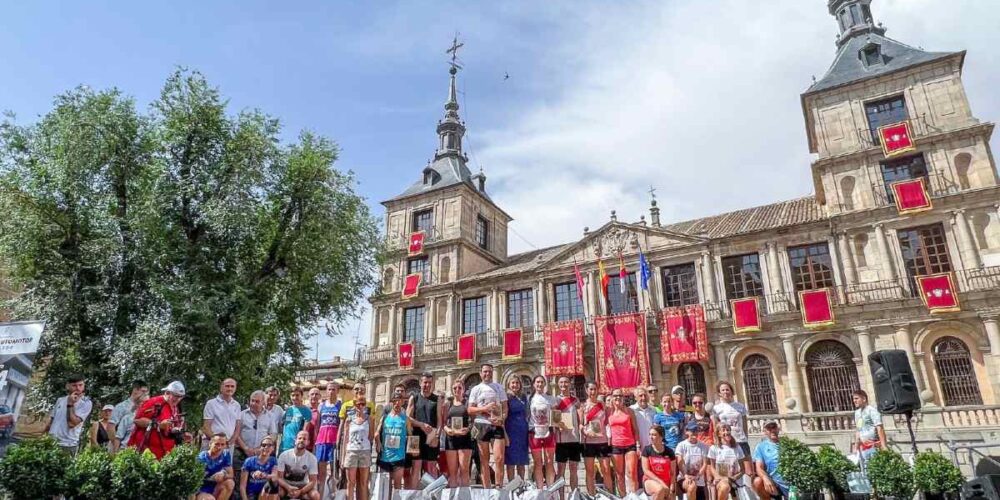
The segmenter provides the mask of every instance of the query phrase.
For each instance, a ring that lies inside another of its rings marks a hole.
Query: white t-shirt
[[[533,428],[535,438],[540,439],[548,437],[550,433],[551,424],[549,417],[549,413],[558,403],[558,399],[552,396],[536,393],[531,398],[529,405],[529,425]]]
[[[358,423],[356,416],[348,419],[348,436],[347,450],[352,451],[370,451],[372,446],[369,436],[370,430],[370,418],[366,416],[362,418],[361,423]]]
[[[729,425],[731,430],[732,437],[739,443],[743,443],[747,442],[747,436],[743,424],[743,416],[747,415],[748,411],[745,405],[737,401],[730,403],[719,401],[714,404],[712,410],[720,423]]]
[[[878,440],[877,427],[882,426],[882,417],[880,413],[874,406],[869,405],[863,408],[855,410],[855,423],[858,434],[861,440],[865,442],[872,442]]]
[[[650,445],[649,431],[653,424],[653,420],[657,412],[655,408],[648,404],[645,409],[641,409],[637,402],[630,407],[633,411],[635,415],[639,434],[638,438],[642,447]]]
[[[692,475],[698,477],[697,482],[698,486],[704,486],[704,477],[698,474],[708,458],[709,450],[709,446],[697,440],[693,445],[689,440],[685,439],[678,444],[674,451],[681,460],[679,473],[682,478],[685,475]]]
[[[492,403],[502,403],[507,401],[506,393],[498,383],[492,382],[488,383],[482,382],[471,389],[469,397],[469,405],[479,407],[485,407]],[[475,423],[491,424],[487,415],[483,414],[475,417]],[[498,409],[497,415],[500,414]]]
[[[577,411],[580,405],[580,401],[574,398],[574,402],[567,408],[561,410],[561,415],[562,423],[568,428],[560,428],[558,438],[560,443],[580,443],[580,435],[578,431],[578,415]],[[563,396],[557,396],[557,407],[563,401]]]
[[[283,424],[284,414],[284,408],[278,404],[274,404],[270,410],[265,409],[264,411],[270,414],[274,422],[276,422],[277,428],[277,432],[281,433]]]
[[[61,447],[75,447],[79,445],[80,438],[83,428],[83,424],[91,412],[93,404],[91,400],[85,396],[81,397],[74,405],[73,410],[76,416],[81,419],[81,422],[70,429],[67,420],[67,396],[63,396],[57,400],[52,412],[52,421],[49,432]]]
[[[232,439],[242,411],[239,403],[234,398],[228,402],[224,401],[221,396],[218,396],[206,402],[204,409],[203,416],[204,420],[212,420],[211,427],[212,434],[220,433],[224,433],[228,439]]]
[[[281,453],[278,458],[276,469],[283,471],[285,480],[292,485],[298,487],[303,486],[308,483],[310,475],[314,475],[318,474],[318,463],[315,455],[307,450],[303,450],[303,454],[300,456],[296,455],[296,450],[292,448]]]
[[[733,447],[723,444],[724,445],[714,445],[709,449],[708,458],[715,461],[717,474],[718,476],[725,470],[728,477],[732,477],[740,473],[741,468],[740,461],[744,456],[742,449],[739,446]]]

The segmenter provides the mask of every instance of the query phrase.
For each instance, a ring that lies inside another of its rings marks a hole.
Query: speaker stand
[[[904,414],[906,418],[906,423],[910,438],[911,445],[914,456],[914,460],[918,452],[915,435],[912,424],[913,410],[907,410]]]

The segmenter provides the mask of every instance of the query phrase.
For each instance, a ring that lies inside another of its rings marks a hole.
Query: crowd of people
[[[579,468],[582,462],[587,493],[596,494],[598,484],[620,496],[643,490],[653,500],[664,500],[686,495],[689,500],[726,500],[742,486],[753,488],[762,499],[788,497],[789,487],[777,472],[780,429],[776,421],[764,424],[762,439],[752,451],[748,443],[747,407],[736,400],[732,384],[723,380],[716,385],[716,400],[710,404],[705,394],[688,395],[678,384],[660,398],[655,385],[601,395],[595,382],[588,383],[582,400],[575,395],[569,377],[557,378],[557,390],[549,392],[547,377],[535,376],[529,392],[518,376],[511,376],[505,387],[494,381],[494,366],[484,363],[480,370],[481,382],[470,389],[455,381],[447,395],[435,393],[434,374],[424,373],[419,378],[419,390],[408,395],[402,383],[394,387],[388,404],[378,407],[368,399],[364,384],[353,385],[353,399],[339,398],[340,384],[330,381],[323,390],[293,388],[285,408],[278,387],[252,391],[245,409],[234,398],[238,383],[231,378],[221,382],[218,395],[205,404],[198,433],[189,433],[179,404],[185,396],[184,384],[174,380],[152,398],[147,383],[136,380],[128,398],[116,405],[105,405],[89,431],[89,443],[115,452],[125,446],[149,451],[159,460],[179,443],[201,444],[205,477],[196,499],[321,499],[325,489],[346,488],[349,499],[367,500],[372,469],[388,474],[392,489],[419,489],[422,476],[446,476],[448,487],[470,486],[475,480],[484,488],[499,487],[515,478],[529,479],[540,489],[564,479],[569,491],[577,490]],[[85,395],[85,380],[73,377],[67,381],[67,395],[56,401],[47,430],[68,453],[76,453],[93,402]],[[862,455],[887,446],[879,412],[868,404],[867,394],[860,390],[854,392],[857,446]]]

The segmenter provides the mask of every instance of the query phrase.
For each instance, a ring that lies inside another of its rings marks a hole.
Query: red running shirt
[[[135,419],[146,418],[152,420],[152,430],[147,443],[146,438],[146,429],[136,427],[128,443],[129,447],[141,448],[145,444],[155,457],[159,460],[173,449],[175,442],[168,433],[163,433],[158,430],[158,423],[168,419],[174,421],[173,427],[183,427],[183,417],[174,413],[170,406],[161,395],[149,399],[136,411]]]
[[[658,453],[651,445],[647,445],[642,452],[642,456],[646,458],[650,469],[659,479],[668,485],[672,484],[671,464],[675,458],[674,452],[668,447],[664,445],[664,449]]]
[[[610,428],[611,440],[611,446],[616,447],[634,447],[637,441],[630,418],[628,413],[624,411],[614,411],[608,418],[608,424]]]

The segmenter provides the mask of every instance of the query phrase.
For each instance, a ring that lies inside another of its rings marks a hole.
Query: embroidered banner
[[[584,325],[583,320],[571,320],[545,324],[543,328],[544,337],[545,375],[550,376],[564,376],[583,375],[583,345]]]
[[[936,314],[949,312],[953,312],[961,310],[956,287],[951,272],[932,275],[916,277],[922,300],[931,314]]]
[[[733,327],[734,333],[747,333],[760,332],[762,325],[762,321],[760,313],[759,301],[758,297],[747,297],[740,299],[731,299],[730,301],[733,319]]]
[[[417,231],[412,233],[411,233],[409,237],[408,252],[410,256],[418,255],[423,253],[425,236],[425,231]]]
[[[457,360],[458,364],[474,363],[476,359],[476,333],[462,335],[458,339]]]
[[[400,369],[412,369],[414,365],[414,349],[415,347],[413,342],[406,342],[398,345],[398,365]]]
[[[503,342],[502,359],[520,359],[522,355],[522,341],[523,335],[521,329],[510,329],[505,331],[504,330]]]
[[[904,121],[879,127],[878,132],[885,157],[892,157],[915,149],[915,145],[912,139],[912,135],[908,121]]]
[[[405,276],[402,293],[402,298],[406,299],[414,297],[418,295],[422,277],[421,273],[414,273]]]
[[[827,287],[822,289],[800,291],[799,296],[803,325],[808,328],[814,328],[828,326],[834,324],[835,322],[830,291]]]
[[[920,177],[919,178],[895,182],[889,185],[893,192],[894,198],[898,213],[902,215],[926,211],[933,208],[932,202],[926,188],[926,182],[924,178]]]
[[[708,342],[704,311],[701,305],[691,305],[679,307],[672,307],[661,310],[660,315],[661,337],[661,356],[663,364],[672,364],[695,361],[703,361],[708,359]]]
[[[595,343],[598,385],[601,392],[606,393],[618,388],[631,390],[640,385],[648,385],[650,381],[645,321],[645,316],[641,312],[614,316],[604,316],[595,318],[596,339]]]

